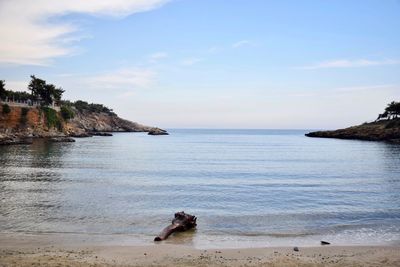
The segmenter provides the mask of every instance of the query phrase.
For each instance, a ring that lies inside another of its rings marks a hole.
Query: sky
[[[0,79],[6,81],[6,88],[12,90],[25,90],[32,74],[66,90],[64,98],[105,104],[123,118],[149,125],[165,128],[233,128],[296,129],[335,129],[374,120],[390,101],[400,101],[400,0],[388,0],[181,0],[0,0]]]

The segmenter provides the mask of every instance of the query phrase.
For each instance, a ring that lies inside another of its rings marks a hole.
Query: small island
[[[0,145],[27,144],[32,143],[32,138],[47,138],[51,141],[56,142],[74,142],[73,137],[112,136],[111,132],[146,132],[150,135],[164,135],[168,134],[165,130],[155,127],[147,126],[120,118],[113,110],[101,104],[91,103],[80,100],[75,101],[63,100],[62,96],[65,91],[62,88],[58,87],[32,75],[31,80],[28,86],[30,93],[23,91],[13,91],[5,89],[5,81],[0,80]]]
[[[344,129],[340,129],[332,131],[320,131],[307,133],[306,136],[311,137],[330,138],[347,139],[351,139],[373,141],[385,141],[395,143],[400,143],[400,102],[393,101],[387,105],[384,113],[380,114],[377,119],[373,122],[365,123],[361,125],[349,127]]]

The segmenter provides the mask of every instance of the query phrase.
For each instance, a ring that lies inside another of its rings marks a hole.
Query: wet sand
[[[125,266],[290,266],[400,266],[400,246],[337,246],[299,247],[299,251],[294,251],[292,247],[232,249],[197,249],[190,246],[165,244],[153,244],[146,246],[92,245],[83,245],[79,243],[63,245],[59,244],[47,244],[41,240],[35,242],[33,238],[23,239],[8,236],[0,237],[0,266]]]

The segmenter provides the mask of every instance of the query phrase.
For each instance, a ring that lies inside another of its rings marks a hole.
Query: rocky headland
[[[330,131],[319,131],[307,133],[306,136],[310,137],[331,138],[348,139],[352,139],[372,141],[385,141],[397,143],[400,143],[400,118],[395,118],[393,119],[381,120],[374,122],[369,123],[365,123],[361,125]]]
[[[71,137],[90,137],[94,135],[99,136],[112,136],[111,132],[143,132],[165,134],[166,131],[155,127],[147,126],[120,118],[114,112],[103,112],[78,109],[74,107],[69,107],[73,113],[73,117],[67,119],[63,116],[62,111],[48,107],[36,107],[19,106],[8,103],[0,102],[0,144],[4,145],[21,144],[31,144],[33,138],[47,138],[52,141],[57,142],[71,142]]]

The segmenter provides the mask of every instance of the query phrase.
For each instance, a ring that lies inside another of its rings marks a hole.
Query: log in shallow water
[[[183,212],[179,212],[175,213],[174,218],[172,221],[171,225],[170,225],[163,229],[163,231],[156,237],[155,237],[154,241],[161,241],[167,239],[173,232],[180,231],[185,231],[193,228],[197,226],[196,222],[197,218],[194,216],[186,213],[182,211]]]

